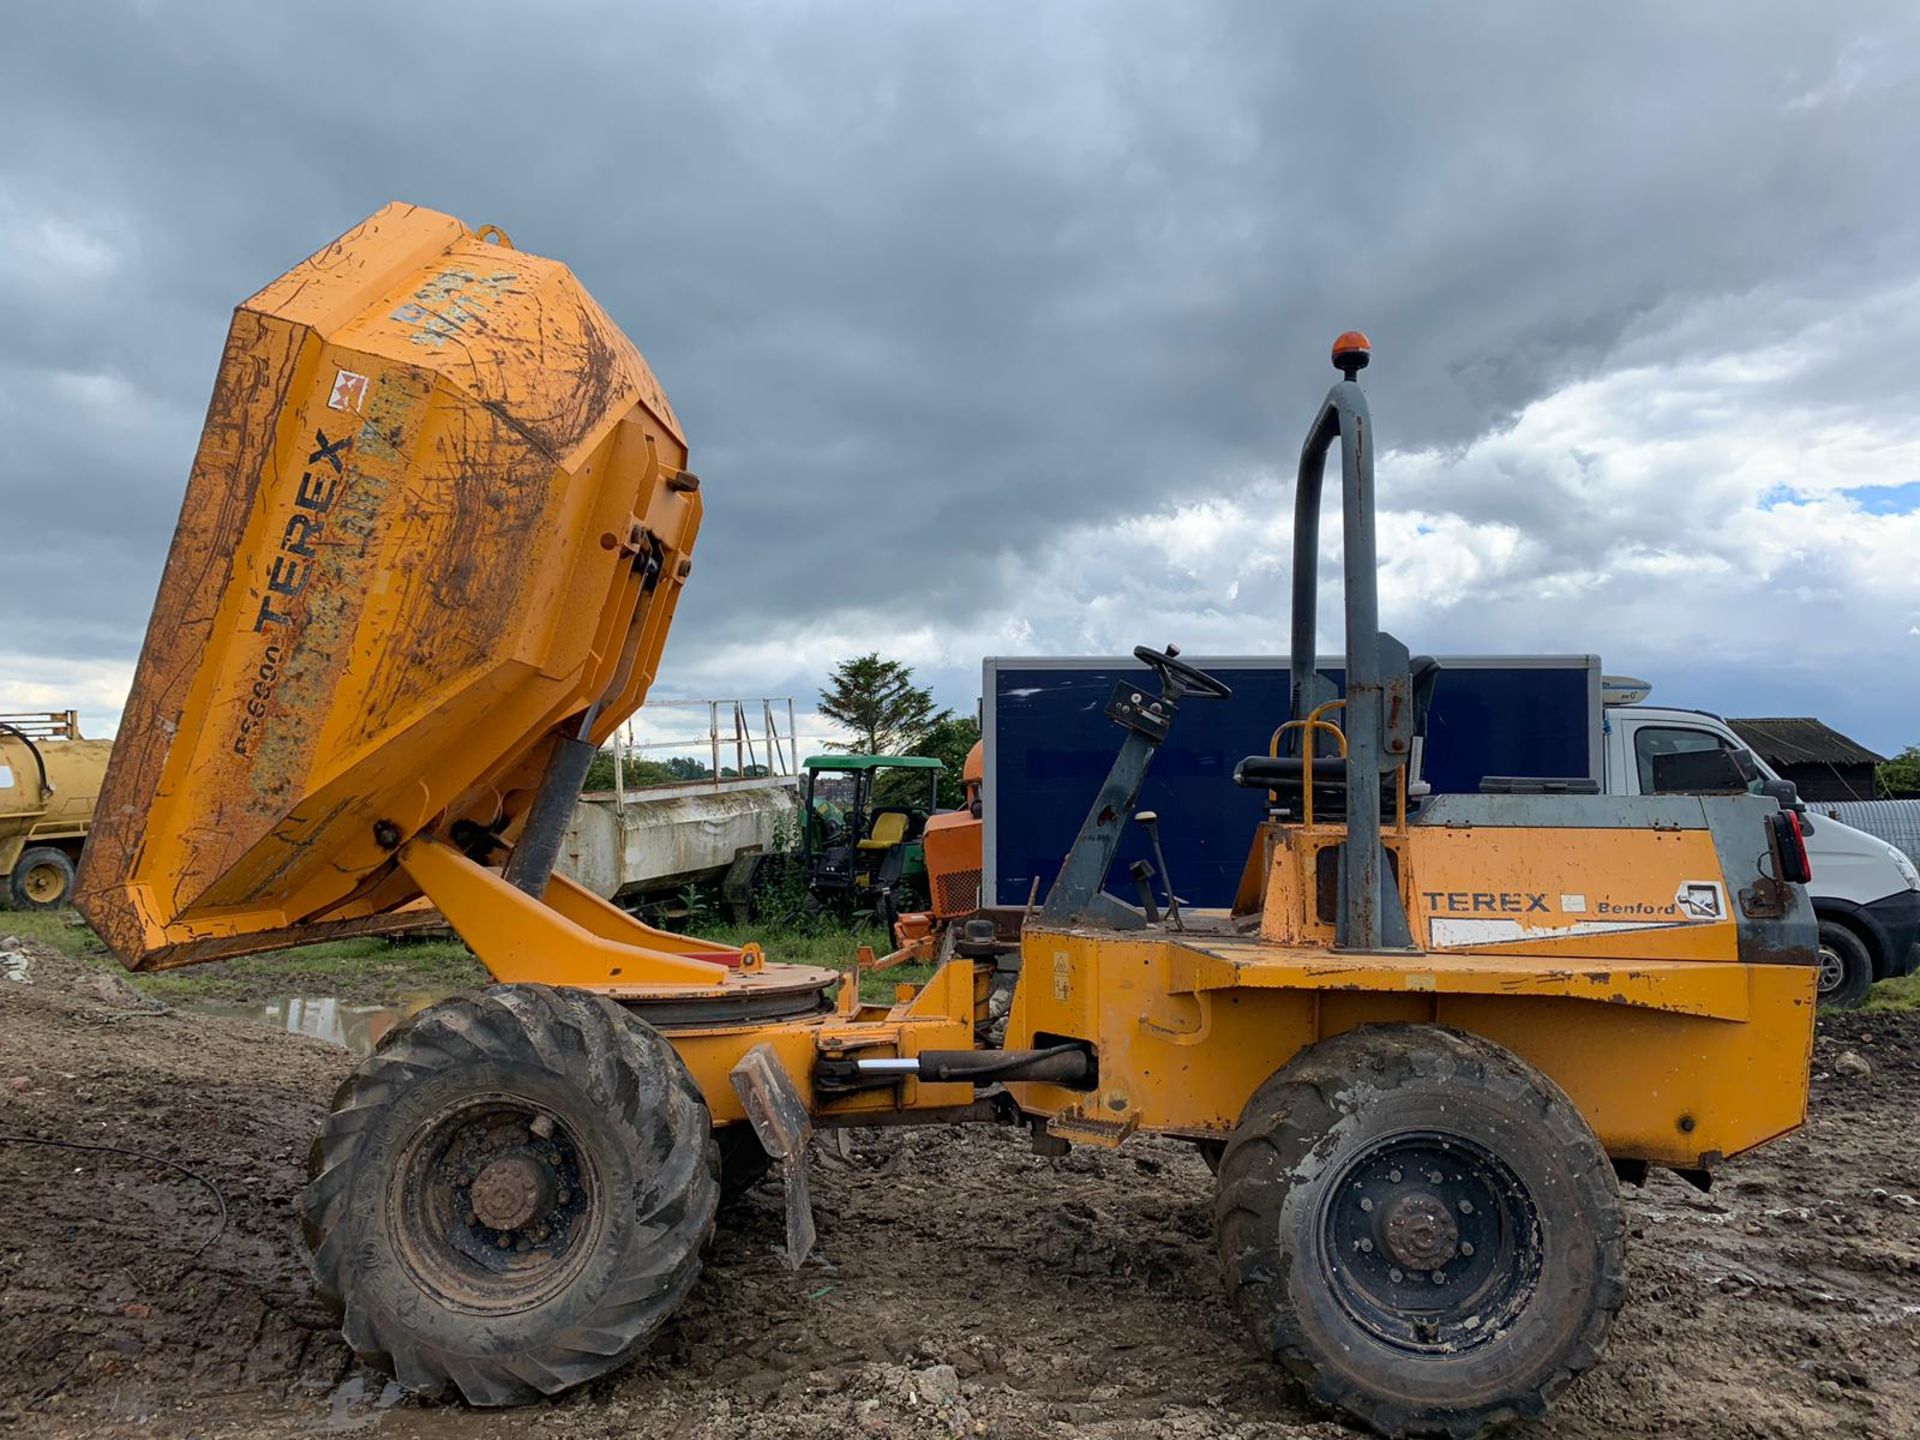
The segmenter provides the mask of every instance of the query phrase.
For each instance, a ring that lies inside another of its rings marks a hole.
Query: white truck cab
[[[1920,870],[1895,846],[1831,818],[1801,814],[1812,871],[1808,891],[1820,923],[1820,1002],[1843,1006],[1857,1005],[1874,980],[1912,972],[1920,963]],[[1750,751],[1719,716],[1696,710],[1659,708],[1641,704],[1651,689],[1646,683],[1608,676],[1604,684],[1604,788],[1609,794],[1634,795],[1678,788],[1662,781],[1661,770],[1676,768],[1670,757],[1720,749],[1740,754],[1768,779],[1780,778]]]

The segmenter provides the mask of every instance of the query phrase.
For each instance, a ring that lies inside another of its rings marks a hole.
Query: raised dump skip
[[[641,702],[653,677],[701,515],[680,429],[646,362],[563,265],[514,250],[495,232],[476,235],[452,217],[397,203],[384,208],[237,308],[80,880],[79,905],[117,954],[133,968],[157,968],[367,929],[420,894],[391,851],[429,823],[477,856],[514,837],[559,737],[606,738]]]

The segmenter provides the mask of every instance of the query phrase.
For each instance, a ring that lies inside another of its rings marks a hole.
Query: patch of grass
[[[1873,985],[1860,1009],[1864,1013],[1892,1013],[1920,1011],[1920,973],[1883,980]]]
[[[391,940],[375,936],[322,943],[133,977],[138,988],[167,1000],[246,1000],[272,995],[330,996],[359,1000],[388,1000],[410,992],[467,990],[490,983],[486,970],[458,940]]]
[[[462,942],[450,939],[421,940],[375,936],[333,941],[151,973],[132,973],[126,977],[141,991],[169,1001],[249,1001],[287,995],[328,996],[357,1001],[384,1001],[422,992],[448,992],[485,986],[491,978]],[[814,965],[839,971],[851,967],[861,944],[870,945],[877,956],[888,952],[884,935],[875,926],[847,930],[822,922],[792,927],[718,925],[702,929],[703,938],[735,946],[757,940],[770,961]],[[14,934],[119,970],[119,964],[74,911],[68,909],[51,912],[0,912],[0,934]],[[870,1003],[893,1003],[898,984],[923,984],[932,974],[930,965],[908,965],[862,979],[862,999]]]
[[[375,936],[323,943],[156,972],[127,973],[125,977],[141,991],[169,1001],[217,1000],[246,1001],[284,995],[327,996],[356,1000],[383,1000],[411,992],[460,990],[487,984],[488,974],[459,940],[394,939]],[[12,934],[47,945],[67,955],[93,960],[120,973],[120,964],[74,910],[66,909],[48,912],[0,911],[0,935]]]
[[[861,1001],[870,1004],[895,1004],[897,987],[903,983],[918,986],[930,979],[935,970],[929,965],[907,964],[876,974],[862,976],[861,985]]]
[[[13,935],[45,945],[69,956],[108,956],[105,947],[75,911],[69,908],[48,911],[0,910],[0,935]]]
[[[870,945],[876,956],[887,954],[890,947],[878,927],[861,927],[851,930],[823,923],[789,927],[724,924],[699,928],[700,937],[733,947],[756,941],[771,962],[815,965],[845,970],[854,963],[859,945]]]
[[[770,961],[821,966],[843,971],[851,966],[861,944],[869,945],[876,956],[884,956],[891,948],[878,927],[858,927],[851,931],[823,923],[794,927],[716,925],[701,930],[703,938],[735,946],[757,941]],[[862,977],[861,1000],[873,1004],[893,1004],[899,983],[919,985],[931,977],[934,968],[928,965],[902,965],[881,973]]]

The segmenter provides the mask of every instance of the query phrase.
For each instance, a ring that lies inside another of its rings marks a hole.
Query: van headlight
[[[1920,890],[1920,871],[1906,854],[1890,844],[1888,846],[1894,866],[1901,875],[1910,890]]]

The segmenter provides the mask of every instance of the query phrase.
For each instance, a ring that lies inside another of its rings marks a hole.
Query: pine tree
[[[828,687],[820,692],[820,712],[854,734],[852,742],[834,744],[829,748],[855,754],[895,755],[912,754],[932,730],[952,718],[950,710],[936,708],[930,689],[914,685],[911,667],[902,662],[882,659],[877,653],[870,653],[839,663],[830,674]]]

